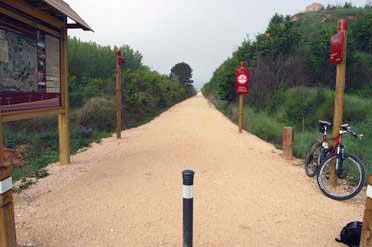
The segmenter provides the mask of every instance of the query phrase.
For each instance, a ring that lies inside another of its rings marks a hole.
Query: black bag
[[[351,247],[359,247],[360,243],[362,228],[362,222],[356,221],[354,222],[348,223],[342,230],[340,234],[340,239],[334,239],[338,242],[343,243],[348,246]]]

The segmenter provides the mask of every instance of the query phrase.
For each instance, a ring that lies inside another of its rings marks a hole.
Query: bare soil
[[[181,170],[192,169],[196,171],[194,201],[194,246],[312,246],[343,246],[333,241],[345,224],[362,218],[364,201],[358,198],[347,202],[334,201],[323,196],[312,179],[306,177],[302,167],[295,165],[302,161],[287,162],[281,158],[281,152],[271,145],[248,133],[238,134],[238,128],[220,113],[203,97],[199,95],[175,106],[148,124],[123,132],[123,139],[119,141],[112,137],[95,144],[88,150],[72,157],[73,165],[62,167],[57,164],[49,166],[50,176],[41,180],[31,188],[15,196],[18,240],[21,245],[36,246],[94,247],[101,246],[182,246],[182,187]]]

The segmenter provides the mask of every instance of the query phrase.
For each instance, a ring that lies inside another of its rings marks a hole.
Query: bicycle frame
[[[320,143],[320,157],[319,164],[320,166],[323,162],[328,156],[329,155],[338,154],[338,155],[343,152],[342,138],[342,134],[340,133],[337,137],[333,137],[329,138],[327,136],[326,129],[325,132],[323,134],[322,140]],[[325,147],[325,143],[328,145],[329,142],[335,142],[330,149]],[[310,153],[314,153],[317,147],[316,146],[312,152]]]
[[[326,159],[328,157],[332,155],[337,154],[336,165],[335,163],[336,169],[336,173],[338,177],[342,173],[343,167],[344,151],[344,147],[342,144],[343,138],[342,134],[344,134],[345,133],[341,131],[341,129],[337,137],[334,137],[328,138],[324,135],[321,143],[320,152],[320,156],[319,165],[323,165],[322,164]],[[327,144],[332,141],[335,144],[329,149],[327,149],[323,147],[323,143],[327,143]]]

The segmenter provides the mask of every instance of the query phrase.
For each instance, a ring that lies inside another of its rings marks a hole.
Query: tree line
[[[181,64],[181,70],[176,73],[172,72],[168,75],[164,75],[152,70],[142,62],[143,57],[141,53],[126,45],[119,47],[101,46],[92,42],[83,42],[76,38],[69,39],[69,68],[70,76],[69,81],[71,104],[72,108],[78,108],[84,106],[91,98],[103,97],[112,104],[115,93],[115,52],[120,50],[125,60],[125,64],[122,67],[122,90],[123,114],[126,118],[123,123],[127,126],[144,118],[149,114],[164,109],[189,97],[195,94],[195,90],[190,82],[192,75],[192,70],[190,66],[186,64],[188,70],[187,81],[185,81],[185,77],[179,74],[183,72],[182,62]],[[107,128],[112,128],[112,126],[107,126]]]
[[[235,70],[241,61],[245,61],[246,65],[251,69],[251,86],[250,102],[260,107],[269,105],[274,102],[276,92],[297,86],[321,87],[333,88],[335,83],[335,66],[329,64],[330,37],[337,32],[337,20],[344,17],[349,18],[348,53],[347,61],[348,65],[346,83],[348,90],[367,96],[372,95],[372,13],[369,8],[347,8],[346,7],[333,10],[326,10],[316,13],[305,13],[297,15],[299,20],[295,20],[290,16],[275,14],[272,18],[265,32],[256,36],[255,39],[246,38],[235,52],[215,71],[211,80],[204,88],[204,93],[211,94],[221,100],[234,101],[236,97],[235,93],[234,76]]]

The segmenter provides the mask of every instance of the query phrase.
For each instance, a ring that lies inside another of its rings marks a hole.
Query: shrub
[[[344,122],[358,122],[363,121],[369,116],[371,116],[372,102],[372,101],[367,99],[363,98],[353,95],[346,95],[345,99],[344,118]]]
[[[110,131],[114,130],[115,126],[115,122],[116,106],[113,98],[97,97],[88,100],[88,101],[82,108],[78,110],[78,122],[82,127],[90,128],[102,131]]]
[[[246,109],[244,117],[244,122],[250,132],[265,140],[273,143],[277,145],[281,145],[282,139],[282,133],[283,125],[276,119],[270,116],[266,112],[261,112],[254,115],[252,110]]]
[[[308,131],[300,133],[302,132],[297,133],[295,130],[295,135],[293,152],[296,157],[304,159],[308,147],[311,142],[320,138],[320,134],[316,131],[310,132]]]
[[[284,110],[284,116],[281,117],[289,124],[293,126],[301,126],[303,119],[307,118],[315,114],[324,97],[319,91],[319,90],[302,87],[294,88],[288,90],[285,94],[283,106]]]

